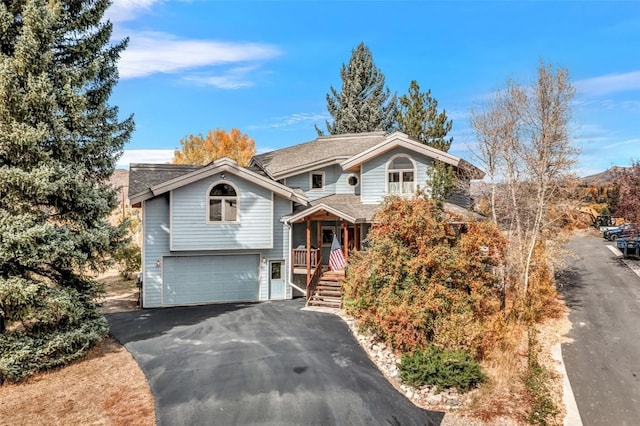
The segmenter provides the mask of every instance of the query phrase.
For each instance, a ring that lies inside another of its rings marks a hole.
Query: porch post
[[[349,235],[349,231],[348,224],[347,222],[343,220],[342,223],[343,228],[344,232],[344,237],[343,245],[344,257],[347,262],[348,260],[348,253]]]
[[[316,221],[317,233],[316,238],[316,247],[319,251],[318,253],[317,251],[316,259],[318,259],[322,254],[322,230],[321,221]],[[321,265],[317,263],[316,267],[321,267]]]
[[[359,228],[360,224],[354,224],[354,248],[355,250],[359,250],[360,248],[360,240],[359,242],[360,235]]]
[[[307,283],[308,285],[311,275],[311,219],[307,217],[306,222],[306,238],[307,260]]]

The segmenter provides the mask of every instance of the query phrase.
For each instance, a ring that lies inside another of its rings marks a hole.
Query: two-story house
[[[320,137],[313,141],[254,156],[247,168],[223,157],[205,166],[158,164],[131,164],[129,192],[132,206],[142,207],[143,246],[142,251],[143,290],[141,298],[144,308],[224,302],[260,301],[291,298],[296,294],[312,297],[312,290],[328,260],[334,234],[339,239],[348,260],[350,250],[360,250],[381,202],[386,195],[412,196],[418,187],[425,188],[428,170],[436,159],[452,165],[468,187],[468,178],[482,178],[482,172],[462,159],[419,143],[400,133],[374,132]],[[468,191],[458,191],[451,198],[444,208],[465,214],[470,206]]]

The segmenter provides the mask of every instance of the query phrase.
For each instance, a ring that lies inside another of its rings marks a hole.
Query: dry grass
[[[155,411],[154,400],[146,380],[138,365],[126,349],[109,337],[91,350],[87,357],[64,368],[36,375],[20,383],[5,384],[0,387],[0,425],[155,425]],[[122,281],[116,273],[112,272],[99,278],[107,285],[107,297],[105,303],[105,311],[113,312],[125,309],[134,309],[137,296],[134,281]]]
[[[486,425],[503,424],[508,425],[519,424],[524,416],[528,405],[526,397],[526,391],[521,378],[527,364],[527,341],[525,329],[513,326],[509,335],[504,337],[500,343],[495,345],[482,363],[482,370],[487,376],[487,381],[478,391],[471,404],[459,413],[465,416],[467,421],[463,422],[459,419],[460,424],[479,424]]]
[[[505,336],[503,343],[495,346],[482,364],[483,370],[488,378],[488,382],[480,388],[471,406],[459,413],[467,418],[464,421],[458,417],[459,424],[488,425],[510,425],[527,424],[526,419],[527,412],[532,402],[523,381],[523,374],[527,370],[528,336],[525,327],[513,326],[510,336]],[[559,411],[555,419],[550,419],[549,425],[561,424],[566,414],[563,399],[562,377],[557,372],[558,363],[552,357],[552,348],[555,344],[563,342],[571,326],[568,317],[568,310],[560,300],[552,310],[557,314],[536,326],[537,338],[540,347],[539,362],[551,375],[551,380],[546,383],[551,392],[551,397],[555,406]]]

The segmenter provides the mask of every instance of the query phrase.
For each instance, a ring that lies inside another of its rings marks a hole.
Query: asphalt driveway
[[[631,426],[640,424],[640,279],[621,259],[616,257],[606,245],[615,245],[599,237],[573,237],[567,247],[576,255],[569,259],[567,267],[559,276],[560,289],[571,311],[569,317],[572,327],[567,337],[571,340],[561,345],[565,365],[584,426],[607,425]]]
[[[329,314],[300,310],[303,300],[261,303],[214,305],[148,310],[107,314],[113,336],[133,354],[147,378],[155,398],[158,423],[162,425],[194,425],[198,424],[247,425],[440,425],[444,414],[419,409],[392,387],[372,363],[351,334],[347,326],[339,317]]]

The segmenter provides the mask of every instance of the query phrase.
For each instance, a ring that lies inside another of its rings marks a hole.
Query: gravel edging
[[[458,393],[454,388],[438,393],[433,388],[426,386],[416,388],[400,383],[399,372],[397,365],[400,361],[400,357],[394,354],[385,343],[376,341],[371,333],[363,333],[358,327],[355,319],[346,314],[344,310],[335,309],[330,312],[340,316],[345,322],[360,345],[385,378],[400,392],[418,407],[425,409],[445,412],[441,426],[508,426],[522,424],[515,419],[508,417],[493,417],[490,422],[485,422],[479,419],[465,416],[464,410],[470,407],[478,393],[477,388],[465,394]],[[552,330],[556,334],[555,339],[559,339],[566,334],[567,311],[557,322],[563,325],[550,327],[545,330],[547,337]],[[560,364],[564,367],[561,356],[559,360],[556,355],[550,366],[555,369]],[[565,426],[574,413],[569,409],[570,413],[563,413]],[[562,404],[562,412],[567,406],[566,401],[556,401]],[[567,384],[560,381],[560,385],[566,393]]]
[[[399,370],[397,365],[400,361],[400,357],[393,353],[384,342],[377,342],[372,334],[361,333],[355,319],[347,315],[343,310],[334,312],[343,319],[360,345],[364,349],[368,356],[384,376],[396,389],[417,406],[425,409],[446,412],[442,425],[458,425],[479,426],[485,423],[463,417],[455,412],[470,405],[478,391],[475,390],[462,394],[455,389],[448,389],[438,393],[431,386],[423,386],[416,388],[401,383],[399,377]],[[494,419],[491,424],[502,424],[507,425],[513,423],[496,423]]]

